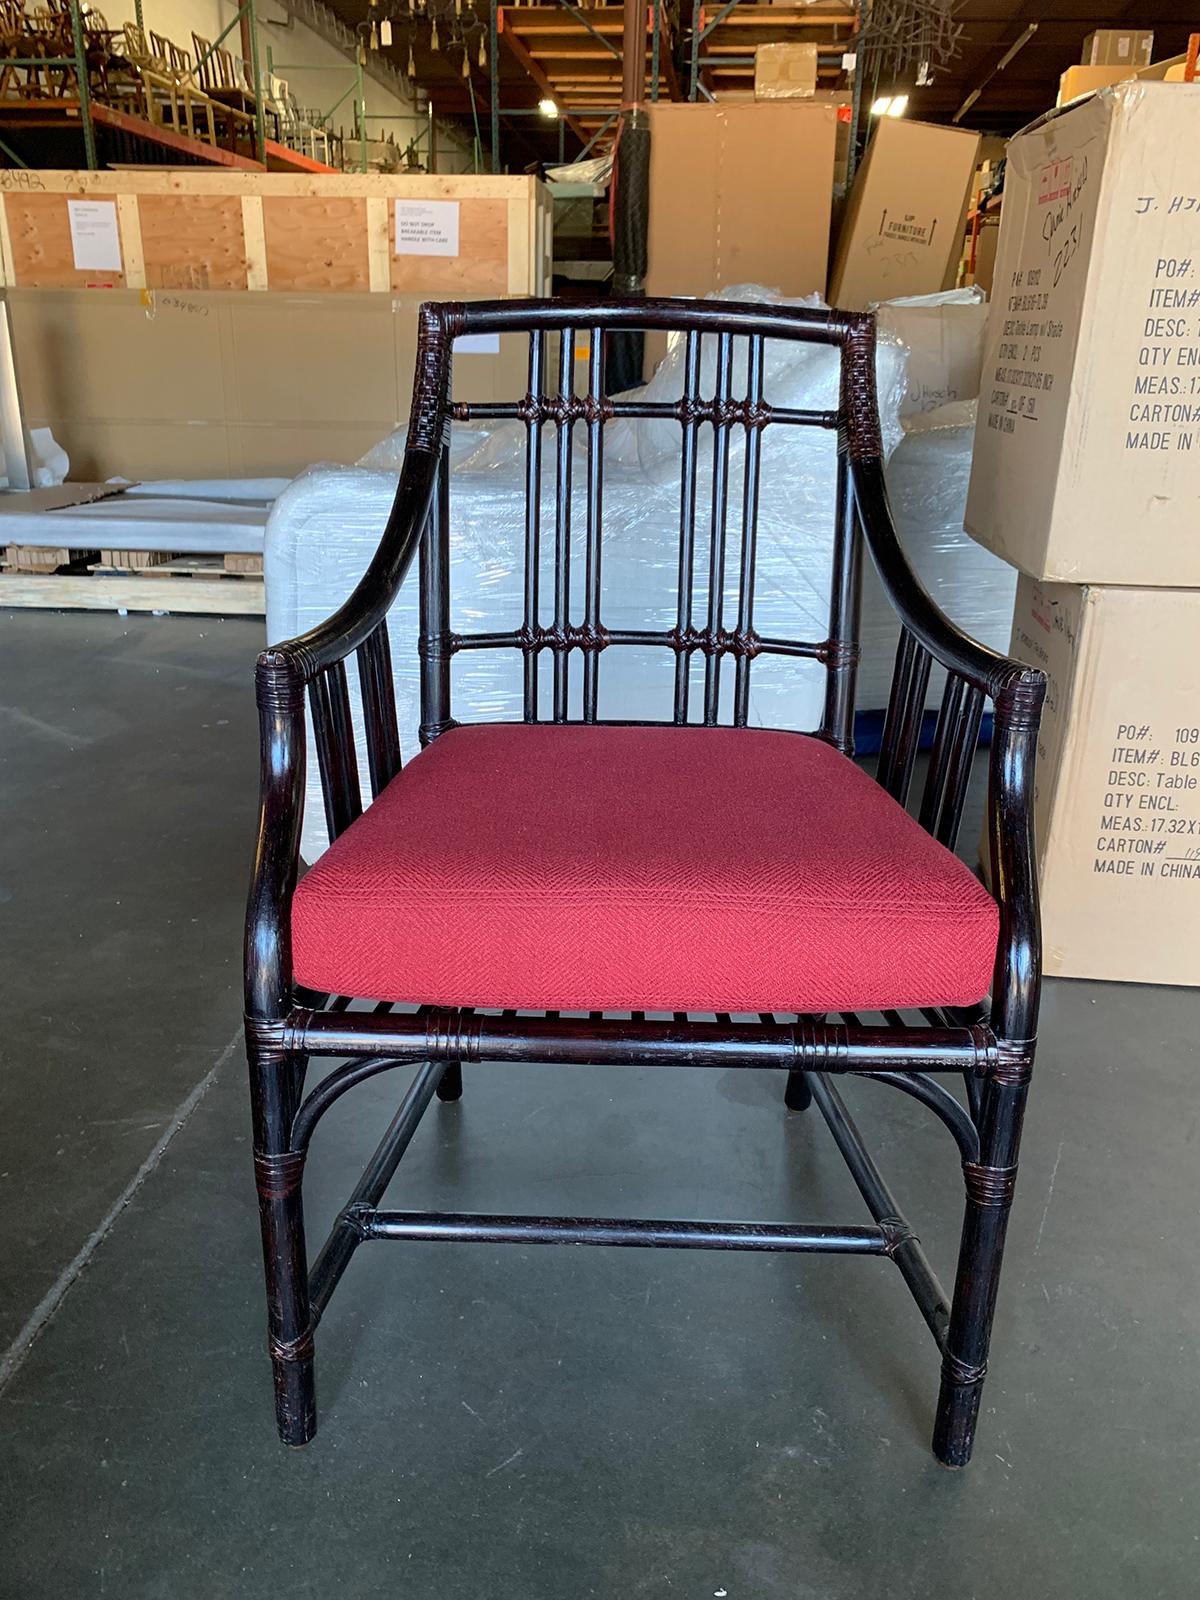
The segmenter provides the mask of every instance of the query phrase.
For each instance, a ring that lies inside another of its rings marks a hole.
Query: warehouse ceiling
[[[979,95],[960,118],[962,126],[1007,135],[1053,106],[1061,73],[1079,61],[1084,37],[1095,28],[1135,27],[1154,30],[1156,60],[1186,51],[1190,21],[1172,15],[1168,0],[964,0],[955,13],[962,30],[958,54],[928,87],[916,88],[913,82],[865,84],[867,94],[902,88],[910,94],[908,116],[935,122],[952,122],[975,90]],[[454,37],[442,26],[438,51],[431,50],[428,19],[409,22],[409,11],[419,0],[379,0],[394,18],[392,46],[381,51],[402,73],[408,70],[410,48],[417,84],[431,95],[436,113],[460,120],[470,130],[477,120],[485,149],[489,141],[489,67],[479,56],[480,43],[487,44],[488,0],[460,0],[463,22],[453,25]],[[510,171],[559,157],[558,123],[534,114],[546,87],[533,79],[502,33],[499,53],[504,161]],[[353,29],[369,16],[367,0],[328,0],[333,10]],[[567,159],[578,153],[580,142],[568,127],[564,143]],[[1002,69],[999,64],[1014,45],[1017,51]],[[466,50],[457,36],[466,27]],[[384,125],[374,124],[371,131],[385,133]],[[684,15],[695,0],[683,0]],[[1190,25],[1200,28],[1200,11]]]
[[[1185,52],[1190,29],[1200,28],[1200,12],[1193,13],[1190,27],[1187,15],[1172,17],[1170,0],[1141,0],[1133,4],[1099,0],[965,0],[955,15],[963,29],[959,55],[929,88],[910,89],[910,116],[934,122],[949,122],[973,91],[982,87],[979,97],[962,119],[962,125],[992,132],[1011,133],[1054,104],[1061,72],[1079,62],[1084,38],[1096,28],[1137,28],[1154,30],[1156,60]],[[1004,55],[1036,23],[1036,28],[1002,71],[995,71]]]

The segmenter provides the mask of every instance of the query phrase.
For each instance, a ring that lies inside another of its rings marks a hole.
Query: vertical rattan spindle
[[[761,471],[764,344],[760,335],[748,338],[748,364],[746,437],[737,631],[739,646],[735,667],[734,726],[745,727],[748,719],[750,677],[752,658],[753,603],[756,567],[757,525]]]
[[[338,660],[312,680],[309,697],[328,832],[331,842],[360,815],[362,810],[347,682],[344,662]]]
[[[589,330],[587,406],[587,467],[584,635],[583,720],[587,724],[596,722],[601,628],[600,619],[603,482],[603,410],[604,336],[600,328]]]
[[[573,330],[568,326],[560,331],[558,387],[558,414],[556,418],[556,464],[557,468],[555,542],[553,722],[564,723],[568,714],[569,675],[569,648],[567,633],[569,627],[573,403]]]
[[[419,649],[421,668],[421,716],[419,734],[422,748],[451,726],[451,653],[449,574],[450,505],[450,462],[448,442],[442,447],[432,508],[420,544],[420,616]]]
[[[356,653],[366,736],[369,776],[372,795],[377,797],[400,769],[402,764],[388,628],[385,619],[371,633]]]
[[[967,690],[953,733],[942,790],[940,810],[933,830],[936,838],[950,849],[955,848],[973,761],[978,746],[984,706],[984,696],[981,690],[973,687]]]
[[[906,803],[911,776],[919,742],[931,665],[930,655],[908,629],[904,628],[901,633],[875,780],[902,805]]]
[[[719,710],[728,497],[728,475],[731,429],[728,413],[731,394],[732,334],[722,333],[718,335],[716,382],[714,400],[711,526],[705,651],[704,724],[717,725]]]
[[[932,742],[928,769],[922,791],[918,817],[921,827],[934,834],[939,823],[953,742],[962,716],[967,685],[964,679],[956,673],[948,673]]]
[[[699,397],[701,342],[698,332],[689,331],[686,336],[683,391],[680,407],[682,427],[680,511],[680,543],[678,576],[674,719],[676,724],[687,723],[691,656],[687,642],[691,636],[694,582],[697,479],[697,452],[699,421],[696,411]]]
[[[824,737],[846,754],[853,754],[853,731],[860,628],[862,547],[861,535],[848,462],[848,446],[843,438],[838,445],[829,634],[830,657],[827,663],[825,699],[821,730]]]
[[[542,330],[536,329],[530,332],[526,427],[526,503],[524,613],[523,631],[525,635],[523,670],[524,680],[523,720],[529,724],[538,720],[539,652],[536,637],[539,624],[539,587],[542,437],[544,376],[544,336]]]

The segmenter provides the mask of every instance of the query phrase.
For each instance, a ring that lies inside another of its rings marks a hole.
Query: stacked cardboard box
[[[979,143],[978,133],[897,118],[878,117],[864,160],[856,174],[841,227],[828,293],[830,303],[849,310],[863,309],[872,303],[900,296],[934,293],[954,287]]]
[[[1200,196],[1190,143],[1200,105],[1200,86],[1142,83],[1091,98],[1011,141],[966,523],[974,537],[1020,569],[1012,652],[1047,671],[1050,683],[1038,756],[1036,811],[1047,973],[1200,985],[1200,408]]]

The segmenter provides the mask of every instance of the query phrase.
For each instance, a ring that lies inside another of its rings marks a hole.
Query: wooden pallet
[[[0,609],[7,607],[38,609],[261,617],[265,615],[265,595],[262,581],[248,577],[232,583],[223,576],[215,578],[194,577],[186,583],[175,577],[161,578],[158,571],[104,576],[93,571],[80,574],[44,575],[29,571],[0,573]]]
[[[221,555],[198,554],[174,556],[169,552],[120,550],[101,550],[93,569],[99,576],[134,575],[187,578],[262,578],[262,557],[256,554],[232,552]]]
[[[7,546],[0,565],[0,606],[43,609],[261,616],[266,612],[261,556],[245,553],[174,556],[167,552],[100,550],[83,552],[53,547]]]
[[[0,559],[0,568],[7,572],[47,575],[58,573],[61,568],[73,572],[85,571],[91,561],[96,559],[98,552],[73,550],[69,548],[11,544],[3,547],[3,555]]]

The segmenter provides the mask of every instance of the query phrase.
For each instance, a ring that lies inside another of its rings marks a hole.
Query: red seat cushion
[[[376,1000],[504,1008],[820,1012],[976,1002],[989,988],[997,941],[998,907],[964,865],[926,833],[854,763],[818,739],[787,732],[717,728],[494,724],[450,730],[414,759],[301,880],[292,907],[296,980],[314,989]]]

